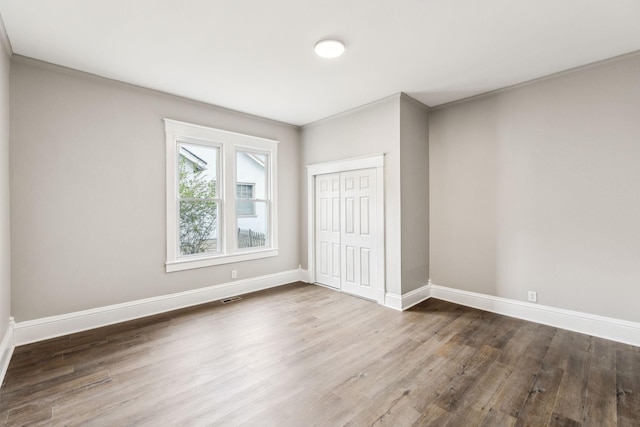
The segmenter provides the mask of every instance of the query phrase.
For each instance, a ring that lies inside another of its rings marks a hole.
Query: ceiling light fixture
[[[344,53],[345,47],[343,43],[337,40],[321,40],[315,44],[314,49],[315,53],[319,56],[323,58],[336,58],[340,56]]]

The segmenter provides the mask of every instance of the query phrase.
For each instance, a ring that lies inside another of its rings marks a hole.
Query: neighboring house
[[[185,163],[188,167],[189,171],[197,172],[208,169],[207,168],[208,163],[203,159],[195,154],[190,150],[187,149],[181,145],[179,153],[180,157],[180,161]]]

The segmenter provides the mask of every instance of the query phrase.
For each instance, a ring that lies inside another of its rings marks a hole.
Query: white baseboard
[[[400,295],[387,292],[385,295],[385,306],[391,308],[395,310],[402,311],[402,296]]]
[[[439,299],[495,313],[517,318],[590,335],[636,346],[640,346],[640,323],[633,322],[585,313],[525,302],[482,294],[455,289],[436,285],[430,282],[430,297]]]
[[[427,299],[431,296],[430,293],[430,288],[428,284],[414,290],[402,295],[402,309],[403,311]]]
[[[13,329],[13,342],[17,346],[104,326],[205,303],[295,282],[301,280],[302,270],[298,269],[284,272],[231,282],[224,284],[118,304],[55,316],[16,323]]]
[[[148,316],[286,284],[298,281],[308,281],[308,270],[297,269],[280,273],[232,282],[209,287],[103,307],[51,317],[15,323],[11,320],[0,344],[0,384],[3,379],[15,346],[21,345]],[[429,284],[403,295],[385,293],[385,306],[400,311],[405,310],[431,297],[479,309],[629,344],[640,347],[640,323],[633,322],[487,295],[440,286],[429,282]]]
[[[305,270],[300,267],[302,266],[299,267],[300,271],[300,280],[306,283],[312,283],[311,281],[310,274],[309,270]]]
[[[8,325],[3,335],[2,341],[0,341],[0,387],[2,384],[13,353],[14,347],[14,322],[13,318],[9,318]]]
[[[419,288],[402,295],[390,293],[385,293],[385,306],[396,310],[403,311],[429,298],[430,296],[430,288],[428,284]]]

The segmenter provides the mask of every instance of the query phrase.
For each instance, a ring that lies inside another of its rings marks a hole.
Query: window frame
[[[277,210],[277,155],[278,141],[187,123],[165,118],[166,152],[166,265],[166,273],[271,257],[278,255]],[[180,143],[207,145],[219,148],[218,169],[218,178],[222,183],[218,188],[221,205],[218,212],[218,236],[221,247],[217,253],[180,255],[179,240],[179,188],[178,183]],[[237,248],[236,228],[237,224],[236,203],[236,151],[261,152],[267,154],[266,177],[266,193],[269,197],[267,203],[267,231],[269,238],[268,245],[255,248]]]

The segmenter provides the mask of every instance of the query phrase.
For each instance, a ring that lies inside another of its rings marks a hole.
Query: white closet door
[[[316,175],[315,190],[315,259],[316,282],[325,285],[337,288],[341,288],[340,247],[341,235],[340,212],[340,173]]]
[[[340,234],[341,258],[341,290],[365,298],[372,299],[376,298],[377,277],[375,271],[375,261],[377,257],[376,238],[375,234],[377,217],[376,212],[376,169],[364,169],[340,173],[340,202],[343,221]]]

